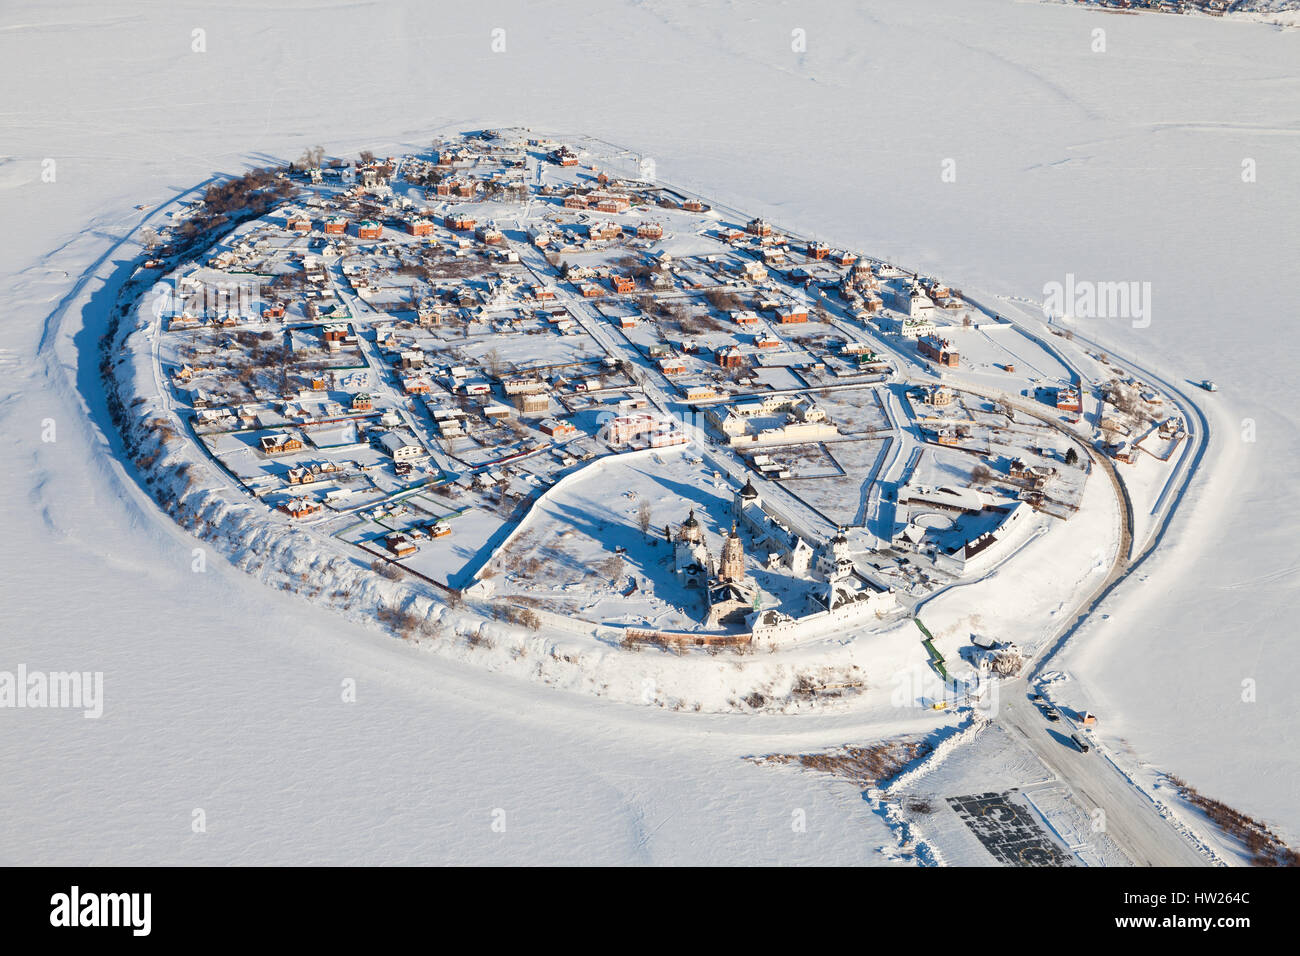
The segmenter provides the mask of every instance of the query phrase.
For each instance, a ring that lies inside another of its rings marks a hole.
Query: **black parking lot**
[[[976,795],[947,798],[949,804],[975,834],[988,851],[1004,866],[1074,866],[1074,859],[1058,845],[1025,809],[1011,802],[1007,793],[985,793]]]

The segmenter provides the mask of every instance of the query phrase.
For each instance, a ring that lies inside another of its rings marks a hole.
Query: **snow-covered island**
[[[599,141],[504,128],[437,140],[424,153],[327,159],[321,152],[209,188],[204,199],[176,207],[125,291],[110,367],[115,413],[132,457],[160,504],[184,525],[272,584],[386,627],[413,642],[559,685],[628,701],[699,710],[804,710],[896,696],[902,674],[914,675],[916,700],[977,706],[995,674],[1013,678],[1119,577],[1178,498],[1200,444],[1199,414],[1184,392],[1024,311],[995,310],[932,276],[783,227],[654,178],[654,161]],[[923,621],[929,614],[960,622],[934,638]]]
[[[1298,519],[1286,503],[1300,457],[1291,300],[1298,234],[1296,0],[1058,2],[1005,0],[801,4],[617,3],[161,5],[116,0],[91,6],[13,4],[1,17],[8,49],[0,199],[8,229],[3,396],[5,548],[0,705],[7,782],[3,837],[9,862],[47,867],[167,865],[157,881],[208,909],[219,894],[185,891],[183,866],[315,865],[453,864],[1071,867],[995,878],[1015,916],[990,923],[965,873],[951,939],[1043,917],[1077,929],[1113,915],[1103,887],[1201,890],[1218,881],[1269,884],[1272,873],[1168,874],[1162,867],[1294,865],[1300,840],[1295,708]],[[945,874],[883,879],[901,925],[908,896],[926,927]],[[286,931],[317,923],[318,894]],[[52,893],[114,881],[87,873]],[[43,925],[41,899],[15,914]],[[1153,871],[1080,874],[1130,863]],[[289,913],[291,893],[260,894]]]

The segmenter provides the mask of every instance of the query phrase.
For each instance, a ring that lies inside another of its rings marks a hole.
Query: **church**
[[[756,609],[758,601],[758,589],[745,573],[745,559],[743,545],[734,522],[729,534],[726,538],[716,572],[708,584],[708,616],[706,623],[710,626],[721,624],[743,624],[750,612]]]
[[[665,535],[674,547],[674,568],[686,587],[702,589],[707,610],[705,624],[709,627],[746,627],[758,635],[792,634],[809,627],[837,626],[878,616],[897,607],[892,590],[877,590],[856,574],[850,541],[843,526],[831,537],[813,546],[766,511],[759,493],[750,477],[733,495],[731,525],[716,560],[706,541],[704,528],[693,508],[674,534],[666,526]],[[766,548],[766,569],[807,581],[800,610],[763,609],[758,585],[746,574],[746,554],[741,531],[748,532],[761,562]]]
[[[692,509],[687,518],[681,525],[674,541],[674,570],[682,578],[684,586],[691,588],[700,588],[705,586],[714,573],[713,559],[704,539],[703,528]]]
[[[705,539],[703,526],[692,509],[685,521],[681,524],[674,539],[674,568],[686,587],[703,589],[708,610],[706,622],[708,626],[741,624],[757,603],[758,589],[745,573],[745,556],[743,544],[735,523],[725,538],[719,558],[715,561]]]

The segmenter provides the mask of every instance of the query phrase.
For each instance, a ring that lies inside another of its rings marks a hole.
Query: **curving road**
[[[1087,811],[1103,810],[1106,832],[1138,866],[1205,866],[1213,860],[1189,841],[1184,831],[1160,812],[1155,803],[1106,755],[1095,748],[1085,755],[1068,738],[1077,729],[1066,717],[1058,724],[1050,723],[1029,698],[1031,683],[1098,606],[1147,559],[1162,539],[1205,454],[1209,436],[1208,421],[1199,407],[1180,389],[1146,369],[1124,359],[1129,367],[1166,391],[1175,400],[1187,423],[1199,422],[1199,427],[1189,429],[1189,444],[1159,500],[1164,512],[1149,537],[1135,553],[1133,545],[1133,503],[1111,460],[1088,445],[1090,457],[1106,473],[1115,490],[1121,516],[1121,537],[1110,572],[1067,620],[1055,637],[1037,654],[1029,677],[1002,682],[999,688],[999,707],[993,720],[1040,759],[1071,790]],[[1016,409],[1071,435],[1060,422],[1015,400],[1009,400]],[[1082,340],[1095,349],[1097,344]]]

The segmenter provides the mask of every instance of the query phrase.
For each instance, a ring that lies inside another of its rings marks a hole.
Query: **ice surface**
[[[5,711],[2,843],[11,862],[889,862],[874,850],[893,836],[844,786],[744,764],[740,755],[859,742],[920,728],[915,712],[717,718],[608,704],[419,653],[259,583],[210,555],[206,573],[191,572],[195,541],[164,516],[113,458],[95,353],[116,268],[138,252],[127,236],[161,204],[217,175],[296,156],[320,142],[333,154],[423,147],[435,132],[520,123],[597,135],[656,159],[658,176],[840,245],[894,258],[968,291],[1041,299],[1045,282],[1079,278],[1152,282],[1152,324],[1077,319],[1079,332],[1178,381],[1215,378],[1220,391],[1203,399],[1213,431],[1203,471],[1153,559],[1074,640],[1060,660],[1121,758],[1170,771],[1295,839],[1300,832],[1300,757],[1287,680],[1300,662],[1290,623],[1297,611],[1296,510],[1287,504],[1300,454],[1292,381],[1300,347],[1289,323],[1300,199],[1295,173],[1298,34],[1261,25],[1167,16],[1105,17],[1107,53],[1090,52],[1094,12],[992,0],[735,9],[651,0],[591,18],[577,4],[500,6],[223,4],[198,10],[146,4],[9,5],[0,21],[6,103],[0,161],[6,313],[0,352],[0,491],[4,496],[0,665],[105,671],[106,711],[98,722],[71,711]],[[345,677],[359,680],[357,704],[339,701]],[[208,833],[191,834],[191,812],[206,809]],[[331,61],[352,72],[324,82],[320,66]],[[793,809],[808,810],[807,833],[791,831]],[[807,30],[807,52],[791,52],[793,28]],[[490,52],[494,27],[506,29],[506,52]],[[490,830],[495,808],[507,810],[506,834]],[[192,52],[193,30],[206,30],[206,53]],[[1254,161],[1258,181],[1242,182],[1243,161]],[[956,161],[955,183],[939,176],[947,158]]]

